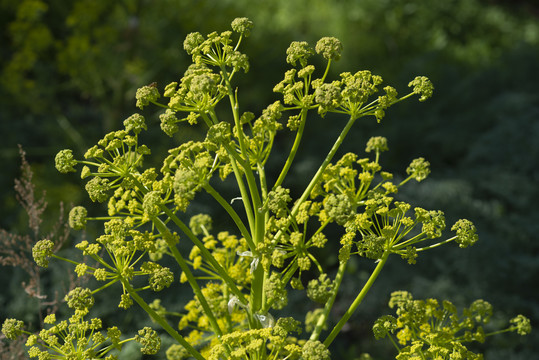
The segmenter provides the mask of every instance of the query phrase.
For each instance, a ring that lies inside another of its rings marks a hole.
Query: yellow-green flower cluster
[[[43,239],[45,240],[40,240],[34,245],[32,249],[32,253],[34,260],[38,266],[42,267],[47,268],[49,264],[49,259],[53,254],[54,243],[48,239]]]
[[[492,305],[483,300],[476,300],[467,308],[463,309],[461,315],[453,304],[446,300],[440,302],[436,299],[414,300],[411,294],[405,291],[392,292],[388,307],[396,309],[396,317],[389,315],[385,315],[376,320],[373,329],[374,334],[377,339],[389,337],[399,351],[397,359],[435,358],[446,359],[482,359],[482,355],[472,352],[463,343],[478,342],[483,343],[488,336],[507,331],[515,331],[520,335],[527,335],[531,330],[530,321],[521,314],[510,321],[511,325],[507,329],[485,334],[484,325],[490,322],[493,313]]]
[[[55,314],[49,314],[44,319],[44,323],[50,326],[41,330],[39,333],[33,334],[23,330],[24,322],[13,319],[7,319],[2,326],[2,332],[8,339],[14,339],[24,333],[29,336],[26,342],[29,358],[48,359],[94,359],[117,360],[117,355],[107,354],[114,349],[121,349],[123,344],[134,339],[120,340],[121,332],[117,327],[110,327],[104,333],[101,319],[93,318],[89,321],[84,319],[88,309],[84,308],[75,312],[68,320],[57,321]],[[144,332],[145,338],[139,339],[150,349],[155,349],[157,341],[154,334]]]
[[[208,359],[211,360],[218,360],[224,358],[232,360],[242,360],[254,356],[267,348],[267,359],[271,360],[288,359],[298,359],[300,355],[306,355],[305,359],[320,360],[329,358],[323,357],[317,358],[316,355],[320,353],[320,349],[307,342],[303,348],[298,344],[297,339],[290,335],[295,332],[301,332],[298,322],[292,318],[279,318],[274,326],[260,329],[254,329],[243,331],[233,331],[223,336],[221,343],[212,347]],[[325,349],[328,355],[330,352]]]

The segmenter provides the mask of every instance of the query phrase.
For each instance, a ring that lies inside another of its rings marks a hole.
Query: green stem
[[[231,152],[233,150],[227,150],[229,153],[231,164],[242,199],[247,218],[251,232],[254,234],[255,230],[255,217],[254,213],[255,211],[251,205],[251,201],[248,194],[246,187],[243,181],[241,172],[238,167],[235,159]]]
[[[234,282],[234,281],[216,260],[204,245],[192,232],[172,211],[165,206],[161,206],[162,211],[179,227],[182,232],[187,235],[194,245],[198,247],[204,259],[210,263],[213,268],[226,283],[234,294],[242,303],[246,304],[247,302],[243,294],[237,287]]]
[[[132,298],[136,301],[139,306],[149,314],[154,321],[155,321],[171,336],[191,354],[195,358],[198,360],[205,360],[203,356],[173,328],[144,301],[134,290],[126,279],[120,279],[124,287],[129,293]]]
[[[186,276],[188,281],[203,309],[205,314],[208,318],[214,332],[219,338],[222,336],[222,332],[212,311],[195,278],[191,272],[186,262],[183,258],[172,239],[172,235],[161,219],[156,217],[151,220],[166,241],[169,248],[173,256]]]
[[[221,73],[225,82],[229,99],[233,114],[234,122],[236,128],[241,151],[242,154],[247,154],[244,136],[240,122],[239,109],[238,103],[237,103],[234,92],[231,85],[229,76],[223,64],[221,67]]]
[[[298,214],[297,213],[302,203],[307,199],[311,192],[322,176],[323,172],[330,163],[336,153],[342,144],[346,136],[357,118],[352,116],[348,121],[346,125],[330,150],[324,161],[321,165],[302,195],[293,208],[290,215],[294,216]]]
[[[485,334],[485,337],[501,334],[507,332],[511,332],[516,330],[516,327],[511,327],[504,329],[488,333]]]
[[[328,59],[328,62],[323,76],[321,80],[322,80],[323,83],[329,72],[329,69],[331,65],[331,59]]]
[[[347,261],[340,263],[334,283],[331,295],[324,307],[322,315],[320,316],[313,332],[310,337],[310,340],[318,340],[318,339],[323,328],[326,323],[335,300],[340,286],[343,278],[347,263]]]
[[[324,345],[328,348],[337,335],[363,300],[383,268],[390,254],[390,251],[385,251],[382,257],[373,272],[360,292],[349,308],[342,317],[325,340]]]
[[[242,221],[239,216],[228,202],[209,184],[205,184],[204,188],[208,194],[209,193],[227,212],[235,223],[242,235],[245,239],[251,251],[255,251],[255,247],[253,241],[249,232],[245,225]]]
[[[274,188],[282,184],[291,166],[296,154],[299,147],[304,130],[306,121],[306,116],[308,109],[303,108],[300,113],[301,119],[300,125],[296,134],[295,140],[291,150],[289,154],[285,164],[278,178],[273,187]]]
[[[423,251],[435,248],[442,245],[452,241],[456,239],[456,236],[455,236],[451,238],[450,238],[438,243],[428,246],[420,248],[417,248],[416,251]]]

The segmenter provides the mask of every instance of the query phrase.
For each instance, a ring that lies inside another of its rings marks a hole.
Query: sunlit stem
[[[321,82],[324,82],[326,77],[328,76],[326,75],[328,75],[332,60],[330,59],[329,59],[323,76],[321,80],[323,81]]]
[[[398,352],[400,353],[400,349],[399,347],[393,338],[389,333],[388,336],[388,337],[391,342]]]
[[[315,186],[319,181],[324,171],[329,164],[340,147],[349,131],[357,118],[352,116],[348,121],[346,125],[330,150],[328,154],[316,173],[306,188],[304,192],[291,211],[291,215],[293,216],[297,215],[297,211],[298,212],[301,205],[308,197]]]
[[[244,183],[242,177],[242,173],[239,169],[236,161],[234,157],[231,152],[235,150],[227,150],[230,155],[231,164],[241,196],[243,204],[249,225],[251,233],[254,234],[255,230],[255,216],[253,208],[251,204],[251,200],[249,196],[247,188]]]
[[[457,237],[455,236],[451,238],[450,238],[435,244],[428,246],[416,249],[417,252],[423,251],[435,248],[452,241],[456,239]]]
[[[411,175],[409,176],[405,179],[399,183],[398,187],[402,186],[403,185],[413,178],[413,176]]]
[[[328,336],[324,341],[324,345],[328,348],[335,338],[363,300],[370,289],[374,283],[388,259],[390,252],[386,250],[373,272],[360,292],[349,308],[344,314]]]
[[[237,94],[233,91],[228,73],[225,67],[221,65],[221,71],[227,90],[233,114],[240,150],[244,158],[244,163],[243,168],[244,172],[250,192],[253,209],[255,216],[255,232],[253,235],[253,240],[255,245],[263,239],[264,221],[257,214],[261,205],[261,201],[256,183],[250,164],[248,156],[247,146],[245,142],[245,138],[240,121],[239,108],[237,98]],[[236,178],[240,177],[240,175],[235,168]],[[247,199],[242,192],[242,196],[245,202]]]
[[[173,256],[184,273],[192,289],[204,310],[205,315],[208,317],[210,324],[213,330],[219,337],[222,336],[222,332],[212,311],[195,278],[189,268],[189,267],[172,239],[173,237],[168,229],[161,219],[154,217],[152,221],[165,240]]]
[[[278,178],[273,187],[274,188],[282,184],[291,166],[296,154],[299,147],[304,130],[306,121],[307,109],[303,108],[301,111],[300,116],[301,118],[299,127],[291,150],[289,154],[285,164]]]
[[[204,184],[204,188],[227,212],[234,222],[240,231],[242,235],[245,239],[251,251],[255,251],[255,247],[250,234],[244,223],[242,221],[239,216],[228,202],[212,187],[208,184]]]
[[[247,303],[247,302],[243,294],[237,287],[234,281],[216,260],[213,256],[204,245],[192,232],[172,211],[165,206],[161,206],[162,211],[176,224],[185,235],[187,235],[194,245],[198,247],[201,253],[204,258],[213,268],[218,274],[226,283],[234,294],[242,303]],[[173,248],[177,250],[175,246]]]
[[[191,344],[172,327],[168,323],[167,321],[158,314],[139,296],[126,279],[120,279],[124,287],[141,308],[146,311],[151,318],[156,322],[173,338],[189,352],[191,356],[198,360],[206,360]]]
[[[310,337],[310,340],[318,340],[321,332],[328,319],[329,315],[334,303],[346,269],[347,261],[345,262],[341,262],[338,269],[337,274],[334,281],[333,286],[332,292],[330,297],[327,301],[325,305],[322,313],[318,320],[314,330]]]

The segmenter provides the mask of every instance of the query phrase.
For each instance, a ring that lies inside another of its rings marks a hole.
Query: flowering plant
[[[92,275],[101,286],[95,289],[75,287],[64,298],[75,314],[67,320],[58,321],[53,313],[43,321],[51,326],[34,335],[25,331],[21,320],[7,319],[1,331],[10,339],[27,332],[30,357],[42,359],[118,358],[114,353],[130,340],[140,343],[142,354],[156,354],[162,344],[157,330],[146,326],[129,339],[115,326],[104,329],[100,318],[87,318],[98,293],[115,284],[122,285],[117,307],[127,309],[135,304],[145,311],[159,328],[176,341],[166,352],[167,359],[330,359],[329,347],[358,307],[387,262],[395,254],[413,264],[422,252],[453,242],[463,249],[478,241],[474,225],[467,219],[458,220],[450,229],[456,234],[442,240],[445,221],[443,212],[416,207],[394,198],[399,188],[411,180],[422,181],[430,174],[429,163],[423,158],[412,160],[402,181],[395,181],[393,174],[382,170],[381,153],[388,150],[387,139],[373,136],[366,144],[365,157],[350,152],[335,158],[344,140],[357,119],[373,117],[380,123],[388,107],[417,95],[422,102],[433,94],[433,86],[425,76],[416,77],[408,84],[412,91],[401,97],[393,86],[382,87],[382,78],[368,71],[344,72],[336,80],[328,81],[330,66],[341,57],[342,45],[336,38],[324,37],[312,48],[305,42],[293,42],[286,52],[286,61],[292,66],[273,90],[283,98],[267,106],[259,115],[241,111],[233,80],[238,72],[250,70],[247,56],[238,50],[242,41],[249,36],[253,23],[244,17],[233,20],[231,31],[206,35],[191,32],[183,43],[193,62],[179,82],[169,83],[161,93],[155,84],[142,87],[136,93],[136,106],[141,109],[152,104],[165,109],[160,116],[162,132],[173,138],[181,127],[201,123],[206,129],[205,140],[185,142],[169,150],[160,169],[144,167],[144,159],[152,154],[148,146],[140,143],[139,134],[148,127],[141,113],[126,118],[123,129],[109,133],[78,160],[70,149],[58,152],[55,167],[62,173],[73,172],[81,164],[81,179],[88,179],[85,187],[92,202],[107,203],[107,216],[92,216],[80,205],[71,209],[68,222],[75,231],[84,229],[88,221],[104,221],[104,234],[92,241],[83,240],[75,246],[83,255],[94,260],[95,264],[65,259],[54,253],[55,245],[49,238],[38,241],[32,249],[36,264],[46,268],[52,258],[74,263],[77,276]],[[390,307],[397,306],[397,318],[387,315],[378,319],[373,328],[376,338],[388,336],[397,348],[399,359],[448,358],[472,358],[463,342],[483,339],[487,334],[476,324],[486,322],[492,310],[482,301],[475,303],[460,317],[452,304],[444,300],[442,309],[435,300],[413,300],[409,293],[399,292],[392,294]],[[346,116],[347,121],[326,157],[298,197],[285,184],[312,111],[323,117],[332,112]],[[347,310],[339,319],[329,319],[351,256],[358,256],[377,265]],[[230,216],[231,231],[212,232],[212,217],[202,213],[186,219],[186,211],[199,192],[205,192]],[[266,167],[285,113],[289,115],[285,125],[294,136],[293,144],[276,179],[267,176]],[[145,299],[170,286],[190,287],[194,296],[181,314],[168,312],[157,298],[151,302]],[[303,290],[307,299],[321,305],[300,319],[278,315],[287,305],[289,289]],[[315,255],[329,243],[339,241],[338,264],[328,264]],[[228,200],[218,190],[214,177],[223,180],[232,177],[240,197]],[[530,332],[529,321],[519,314],[506,331]],[[319,78],[309,58],[319,53],[327,64]],[[332,222],[341,229],[340,239],[327,238],[325,230]],[[228,100],[231,116],[223,120],[215,108]],[[190,252],[180,251],[179,242],[190,242]],[[173,259],[174,267],[165,266],[163,259]],[[177,325],[171,325],[170,318],[179,316]],[[395,332],[401,348],[392,338]],[[332,324],[329,334],[323,331]]]

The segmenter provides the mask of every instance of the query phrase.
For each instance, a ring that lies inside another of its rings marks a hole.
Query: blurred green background
[[[372,70],[405,94],[408,81],[419,75],[427,75],[435,85],[435,97],[424,103],[408,101],[391,108],[380,126],[371,118],[357,123],[342,151],[362,152],[369,136],[386,135],[391,150],[381,160],[387,170],[402,174],[413,157],[424,156],[432,163],[432,175],[423,183],[409,186],[400,193],[401,198],[426,208],[446,211],[448,225],[461,216],[471,219],[477,225],[481,242],[465,251],[447,247],[423,257],[412,267],[395,258],[386,269],[340,339],[331,348],[334,358],[353,359],[367,351],[377,359],[390,359],[393,353],[389,343],[375,342],[370,329],[375,318],[388,312],[387,301],[392,290],[408,290],[418,297],[446,298],[462,306],[480,297],[492,303],[498,311],[493,323],[502,326],[511,316],[521,313],[531,318],[533,326],[539,324],[539,89],[539,6],[535,1],[437,0],[222,0],[218,1],[84,0],[0,0],[0,158],[3,164],[0,179],[0,228],[12,233],[29,234],[27,215],[15,199],[14,179],[20,176],[20,158],[17,145],[21,144],[32,167],[38,196],[45,189],[48,208],[43,217],[42,234],[47,234],[59,215],[59,204],[86,204],[88,200],[78,177],[58,174],[54,168],[54,155],[63,148],[72,148],[79,157],[108,131],[118,128],[126,117],[135,112],[134,95],[137,88],[155,81],[161,87],[180,78],[190,60],[181,47],[185,35],[193,31],[206,32],[227,30],[232,19],[241,15],[251,18],[256,25],[242,50],[250,57],[251,71],[237,78],[243,109],[257,113],[278,97],[270,91],[286,71],[285,52],[291,40],[306,40],[313,45],[321,36],[335,36],[342,41],[345,53],[333,69],[333,77],[342,71]],[[21,270],[3,266],[0,275],[0,319],[15,317],[36,322],[36,300],[29,298],[20,285],[27,275]],[[342,119],[329,117],[321,120],[312,119],[307,139],[288,187],[301,186],[304,179],[314,172],[329,135],[338,133]],[[539,359],[539,336],[536,331],[524,339],[514,335],[491,339],[477,348],[485,352],[486,359]],[[197,127],[184,130],[171,142],[160,132],[155,108],[144,112],[152,127],[145,138],[156,155],[187,137],[200,136]],[[372,264],[357,260],[336,310],[344,311],[368,275]],[[65,271],[44,272],[45,284],[61,292]],[[137,327],[148,320],[135,314],[128,320]],[[115,311],[105,304],[96,305],[113,318]],[[170,292],[163,295],[175,300],[176,295]],[[288,149],[286,141],[277,145]],[[292,312],[295,296],[291,292]]]

